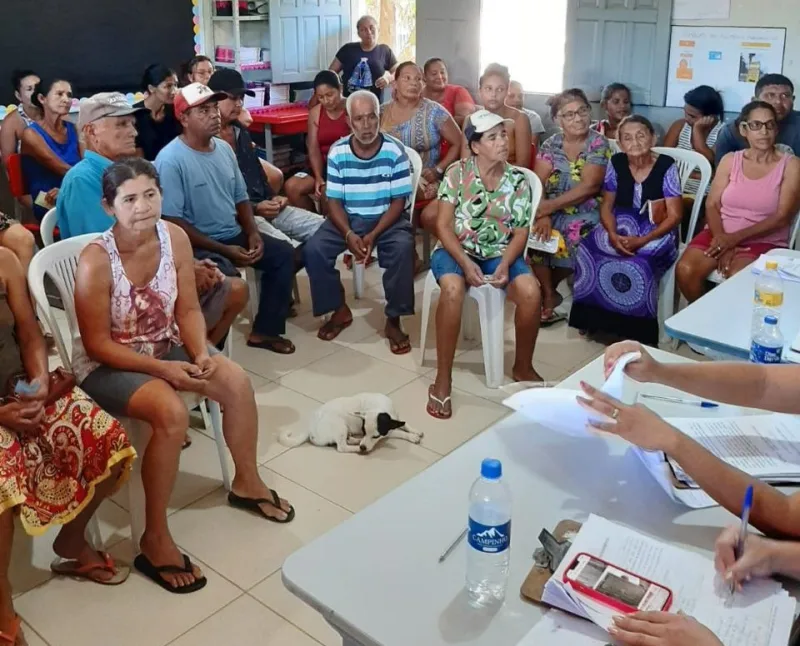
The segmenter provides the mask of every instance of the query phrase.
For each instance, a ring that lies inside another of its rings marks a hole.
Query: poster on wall
[[[720,91],[723,97],[726,111],[736,112],[752,99],[756,82],[767,73],[782,73],[786,35],[785,28],[731,27],[704,27],[672,26],[666,105],[670,107],[684,107],[683,95],[689,90],[699,85],[708,85]]]
[[[730,15],[731,0],[674,0],[673,7],[673,20],[728,20]]]

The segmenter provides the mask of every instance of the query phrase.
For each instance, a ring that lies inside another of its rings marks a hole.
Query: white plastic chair
[[[489,285],[483,285],[479,287],[469,287],[466,295],[477,302],[487,388],[497,388],[502,386],[504,374],[504,323],[505,291]],[[420,346],[420,365],[424,365],[427,332],[433,295],[439,293],[440,289],[432,271],[429,271],[425,283],[421,321]],[[533,217],[542,198],[543,188],[539,178],[530,169],[518,168],[526,175],[532,190],[531,219],[531,229],[533,226]],[[462,332],[465,338],[474,338],[475,334],[474,320],[462,314]],[[527,246],[523,254],[527,254]]]
[[[40,224],[40,234],[45,247],[52,245],[54,242],[54,232],[57,222],[57,212],[56,208],[51,208],[44,216]]]
[[[51,330],[64,367],[71,371],[71,357],[67,350],[58,325],[46,295],[44,284],[44,275],[49,275],[61,296],[66,315],[70,337],[77,338],[79,333],[74,302],[75,278],[80,253],[87,244],[97,238],[99,234],[87,234],[52,244],[36,254],[31,263],[28,273],[29,287],[36,303],[43,313]],[[137,547],[144,529],[144,492],[141,477],[141,460],[152,432],[149,426],[138,420],[119,417],[141,459],[134,460],[133,470],[129,483],[129,503],[132,539]],[[224,486],[228,491],[232,487],[227,458],[227,448],[223,438],[221,410],[218,403],[208,399],[212,428],[218,449]],[[207,400],[193,393],[180,393],[189,411]]]
[[[712,166],[706,157],[696,151],[664,147],[653,147],[653,152],[668,155],[675,160],[680,177],[682,191],[693,172],[698,169],[701,175],[690,218],[687,241],[692,239],[694,229],[698,220],[702,202],[712,178]],[[675,277],[676,260],[664,275],[659,285],[658,308],[658,317],[662,341],[668,341],[664,326],[665,321],[674,314],[676,290]],[[679,240],[678,245],[678,260],[683,253],[687,245]]]
[[[417,190],[422,171],[422,161],[420,155],[414,150],[406,146],[405,150],[410,162],[412,170],[412,190],[408,212],[409,218],[413,217]],[[365,267],[364,263],[356,263],[354,260],[353,265],[354,297],[359,300],[362,296],[364,291],[364,275]]]

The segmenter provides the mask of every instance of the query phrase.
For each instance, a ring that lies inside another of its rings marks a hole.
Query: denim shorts
[[[455,274],[463,277],[464,273],[462,269],[455,259],[444,248],[438,248],[432,255],[430,263],[430,268],[438,283],[443,275],[450,274]],[[509,267],[509,275],[508,284],[511,284],[519,275],[529,275],[532,273],[530,268],[525,261],[523,256],[519,256]],[[496,257],[488,259],[482,259],[470,256],[470,259],[479,266],[484,275],[492,275],[502,260],[502,257]]]

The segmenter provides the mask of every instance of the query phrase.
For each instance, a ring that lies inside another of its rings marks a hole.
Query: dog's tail
[[[309,440],[310,436],[310,432],[308,429],[292,431],[287,429],[281,433],[279,440],[281,444],[290,448],[299,446]]]

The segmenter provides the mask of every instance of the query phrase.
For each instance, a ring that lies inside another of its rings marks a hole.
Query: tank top
[[[177,274],[168,227],[162,220],[156,226],[160,244],[160,262],[155,275],[145,286],[139,287],[132,284],[127,276],[117,248],[112,228],[90,244],[99,245],[108,253],[111,265],[112,279],[110,311],[111,335],[112,340],[141,354],[158,358],[166,354],[171,348],[182,344],[174,313],[178,293]],[[73,367],[77,380],[81,383],[99,364],[88,358],[79,337],[73,340]]]
[[[733,233],[753,225],[775,214],[778,208],[784,172],[790,156],[785,154],[772,170],[765,176],[757,180],[749,179],[744,175],[743,168],[744,150],[735,151],[730,177],[730,182],[723,193],[721,203],[721,213],[723,228],[726,233]],[[789,225],[758,238],[750,238],[746,242],[773,244],[780,247],[787,247],[790,229]]]
[[[692,143],[692,126],[685,122],[684,123],[679,136],[677,148],[687,150],[694,150]],[[686,182],[683,188],[684,194],[694,196],[696,195],[699,189],[700,179],[690,177]],[[710,131],[706,139],[706,144],[709,148],[713,149],[715,145],[718,135],[723,126],[723,122],[719,121]],[[706,196],[710,189],[710,183],[706,190]]]
[[[346,119],[346,112],[343,112],[339,118],[334,120],[329,117],[324,107],[320,106],[320,113],[318,131],[318,141],[323,159],[324,163],[327,159],[328,153],[330,148],[337,140],[350,134],[350,129]]]
[[[30,116],[26,114],[23,104],[19,104],[17,110],[19,114],[22,119],[24,124],[26,127],[31,125],[35,122]]]
[[[40,192],[46,192],[61,186],[63,177],[44,167],[35,159],[27,155],[22,155],[22,168],[27,190],[35,201]],[[40,124],[35,122],[28,126],[39,134],[47,144],[50,149],[64,162],[70,166],[74,166],[81,161],[78,135],[75,127],[71,122],[65,121],[67,137],[64,143],[60,143],[51,137]],[[35,204],[34,213],[40,221],[47,210]]]

